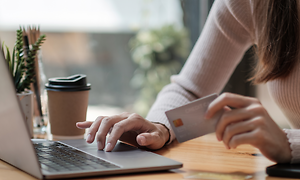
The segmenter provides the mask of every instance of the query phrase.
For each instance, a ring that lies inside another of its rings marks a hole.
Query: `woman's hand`
[[[78,122],[76,125],[77,127],[82,129],[89,128],[87,137],[86,142],[91,143],[96,139],[98,145],[98,149],[101,150],[105,148],[106,151],[110,151],[114,148],[116,144],[118,139],[138,146],[144,146],[150,149],[158,149],[164,146],[164,145],[169,138],[169,133],[167,129],[163,125],[150,122],[145,119],[139,115],[134,113],[133,114],[125,112],[120,114],[112,116],[100,116],[93,122],[88,121],[84,122]],[[105,146],[106,137],[109,132],[110,134],[107,140],[106,149]]]
[[[260,102],[257,99],[230,93],[223,93],[209,105],[206,115],[206,119],[211,118],[215,113],[224,108],[225,110],[216,127],[216,135],[218,140],[223,142],[228,149],[233,148],[233,149],[242,144],[249,144],[259,149],[264,156],[273,161],[280,163],[286,163],[291,161],[291,152],[290,145],[286,136],[286,135],[271,118]],[[233,107],[231,109],[227,107]]]

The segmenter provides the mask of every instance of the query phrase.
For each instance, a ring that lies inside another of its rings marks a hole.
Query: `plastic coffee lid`
[[[47,81],[49,82],[45,84],[46,90],[55,91],[82,91],[89,90],[91,89],[91,85],[86,82],[86,75],[81,74],[77,74],[67,77],[61,77],[51,78]]]

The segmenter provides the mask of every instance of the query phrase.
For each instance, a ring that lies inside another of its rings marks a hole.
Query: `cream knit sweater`
[[[216,0],[211,10],[203,30],[187,61],[179,75],[175,75],[171,77],[171,84],[167,85],[159,94],[156,101],[149,112],[146,118],[151,121],[161,122],[167,126],[170,130],[172,140],[176,138],[165,115],[165,111],[180,106],[198,98],[214,93],[220,93],[238,64],[241,60],[244,54],[251,46],[257,42],[256,34],[260,31],[254,27],[255,21],[253,14],[253,4],[252,0]],[[300,162],[300,129],[300,100],[300,68],[298,61],[296,66],[287,79],[283,80],[275,80],[267,83],[269,91],[273,99],[281,109],[289,120],[292,130],[285,130],[291,146],[293,157],[291,163],[295,163]]]

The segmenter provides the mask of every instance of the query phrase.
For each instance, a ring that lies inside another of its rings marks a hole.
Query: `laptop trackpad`
[[[68,144],[86,152],[92,155],[94,155],[111,162],[117,165],[122,166],[128,168],[134,168],[138,167],[140,168],[144,166],[146,167],[151,166],[157,166],[157,164],[164,164],[167,163],[161,160],[163,159],[167,159],[163,157],[158,155],[151,152],[145,151],[118,141],[118,142],[112,152],[106,152],[102,150],[98,150],[97,147],[97,143],[95,142],[91,144],[89,144],[83,139],[79,139],[81,140],[66,140],[60,141],[67,144]]]
[[[96,141],[95,141],[91,144],[87,143],[85,139],[75,139],[73,140],[62,140],[61,142],[65,143],[77,148],[85,151],[90,150],[94,150],[92,151],[98,150]],[[115,147],[112,152],[128,151],[137,150],[138,148],[129,145],[121,142],[122,141],[118,141]]]

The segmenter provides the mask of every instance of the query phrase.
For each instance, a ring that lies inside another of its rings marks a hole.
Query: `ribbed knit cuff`
[[[290,144],[292,158],[291,160],[291,164],[295,164],[300,163],[300,129],[284,129],[285,134],[286,133],[288,140]]]

